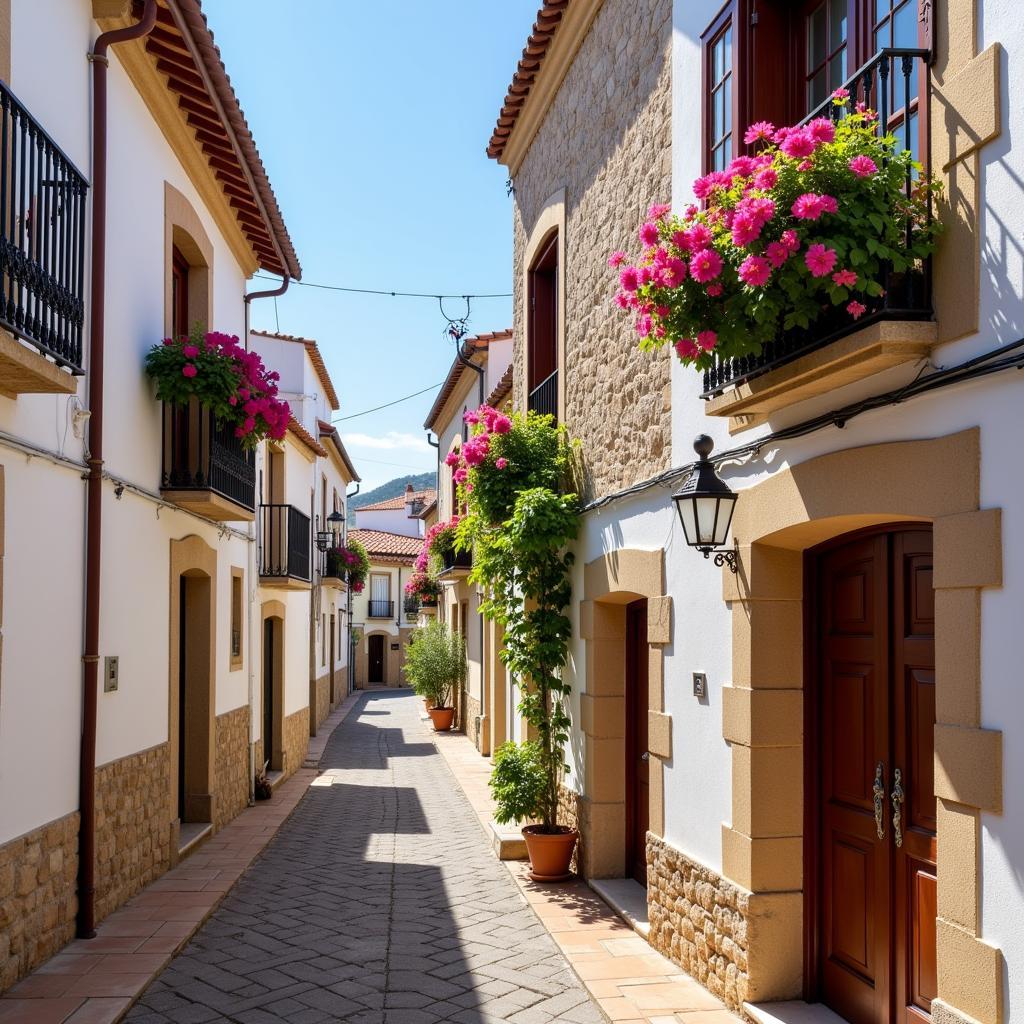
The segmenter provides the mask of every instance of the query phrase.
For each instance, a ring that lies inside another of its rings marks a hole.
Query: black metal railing
[[[468,550],[458,550],[451,549],[441,554],[442,567],[442,571],[448,571],[454,569],[468,569],[472,568],[472,552]]]
[[[371,599],[369,602],[368,613],[368,618],[391,618],[394,614],[394,602],[387,600],[375,600]]]
[[[528,397],[528,409],[542,415],[553,415],[557,420],[558,412],[558,371],[556,370],[535,388],[530,393]]]
[[[84,278],[87,180],[4,83],[0,81],[0,325],[74,373],[83,373]]]
[[[704,372],[702,397],[709,398],[721,393],[725,388],[741,384],[879,320],[928,320],[932,318],[930,259],[919,268],[901,274],[886,270],[880,276],[884,294],[876,299],[863,299],[868,311],[857,320],[852,320],[842,307],[831,307],[809,328],[789,331],[766,342],[759,354],[720,360]],[[926,121],[929,51],[925,49],[888,48],[881,50],[843,85],[851,93],[848,105],[840,108],[830,98],[806,116],[803,123],[824,115],[836,120],[860,101],[877,112],[879,126],[895,135],[902,148],[911,152],[929,174],[930,154]],[[908,192],[914,187],[913,174],[908,172],[906,186]],[[907,228],[908,242],[912,227],[908,219]]]
[[[311,547],[310,518],[294,506],[282,504],[261,504],[259,508],[259,575],[265,578],[290,578],[302,581],[309,581],[311,577]]]
[[[404,598],[403,605],[404,612],[408,615],[417,615],[420,609],[420,600],[418,596],[413,595],[409,595]]]
[[[188,405],[180,406],[165,403],[163,407],[163,446],[162,489],[185,491],[213,491],[250,512],[255,511],[255,452],[244,448],[230,426],[217,424],[210,409],[201,405],[197,399],[192,399]]]

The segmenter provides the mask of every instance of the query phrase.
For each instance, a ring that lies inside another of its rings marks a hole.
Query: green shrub
[[[434,621],[415,632],[406,650],[405,674],[417,694],[429,700],[438,708],[450,708],[453,692],[466,678],[466,662],[465,645],[461,634],[450,629],[445,623]]]
[[[507,742],[496,750],[493,769],[489,783],[492,794],[496,802],[495,820],[499,825],[524,821],[543,816],[547,784],[547,775],[540,746],[533,742],[517,743]]]

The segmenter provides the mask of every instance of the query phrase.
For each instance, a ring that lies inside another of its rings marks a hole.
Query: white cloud
[[[370,450],[387,451],[405,451],[411,453],[426,453],[431,450],[424,437],[426,436],[396,431],[390,431],[385,434],[378,436],[361,433],[348,433],[343,435],[343,440],[346,447],[356,449],[361,448]]]

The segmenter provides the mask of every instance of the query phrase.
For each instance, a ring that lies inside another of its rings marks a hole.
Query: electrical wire
[[[361,412],[356,414],[332,418],[332,423],[340,422],[363,416],[383,409],[388,408],[441,387],[443,381],[439,383],[398,399]]]
[[[982,378],[1009,369],[1024,369],[1024,351],[1012,356],[1007,354],[1024,348],[1024,337],[1001,348],[984,353],[948,368],[942,368],[926,376],[918,375],[909,384],[765,435],[748,443],[712,456],[710,461],[717,465],[753,458],[765,447],[776,442],[800,438],[831,426],[841,429],[852,419],[867,412],[898,404],[934,390]],[[583,506],[580,513],[589,512],[653,488],[670,484],[692,472],[697,462],[690,462],[685,465],[672,468],[629,487],[594,500]]]
[[[297,280],[290,283],[299,286],[346,293],[376,295],[395,297],[406,297],[430,299],[440,301],[447,299],[485,299],[508,298],[512,297],[512,293],[465,293],[455,294],[410,292],[398,290],[359,288]],[[273,280],[277,279],[268,275],[256,274],[257,278]]]

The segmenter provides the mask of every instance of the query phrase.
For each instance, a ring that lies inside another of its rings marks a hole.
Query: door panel
[[[627,607],[626,654],[626,761],[627,873],[642,885],[647,886],[646,837],[649,826],[649,764],[648,741],[649,679],[649,648],[647,638],[647,603],[644,599]]]
[[[369,664],[368,669],[368,682],[372,684],[380,684],[385,682],[384,673],[384,636],[380,635],[369,636],[368,643]]]

